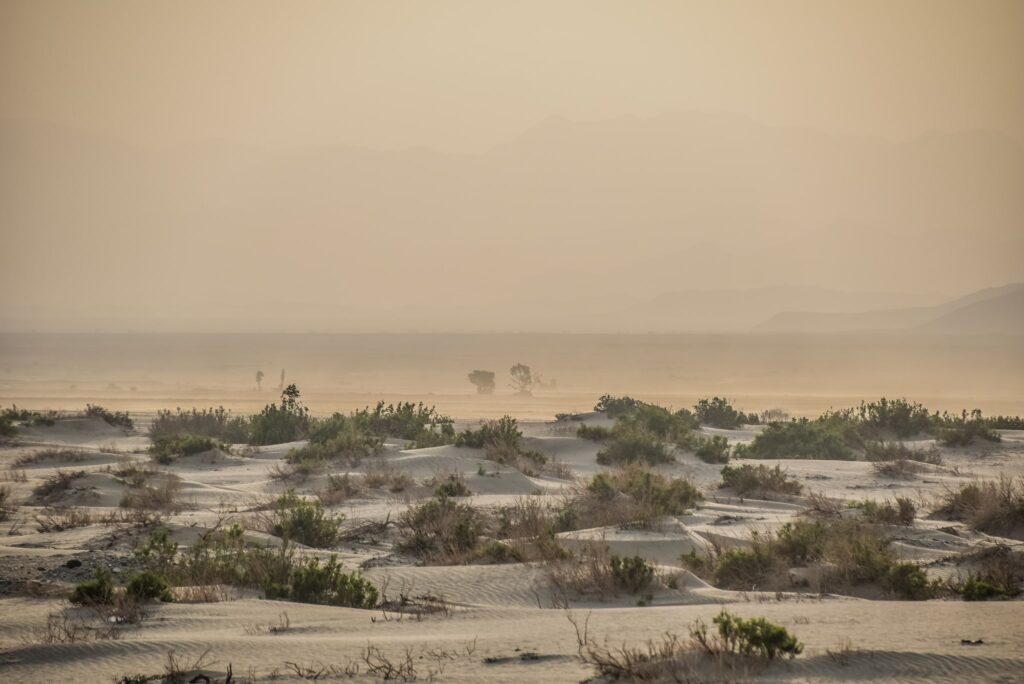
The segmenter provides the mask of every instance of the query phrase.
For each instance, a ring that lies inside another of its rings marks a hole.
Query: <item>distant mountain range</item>
[[[547,331],[655,332],[768,330],[899,329],[962,325],[936,297],[896,293],[966,291],[980,283],[1023,280],[1024,147],[1003,135],[982,131],[937,133],[902,143],[834,134],[810,128],[769,126],[732,114],[689,112],[646,118],[626,117],[589,123],[550,118],[504,144],[478,154],[450,154],[427,149],[374,150],[336,144],[278,150],[211,140],[165,148],[148,148],[39,121],[0,119],[0,328],[9,330],[418,331]]]
[[[1024,283],[1016,283],[1000,287],[989,288],[934,306],[878,309],[853,313],[826,313],[789,311],[777,313],[751,329],[754,333],[839,333],[862,332],[911,332],[957,334],[989,334],[993,333],[1024,334]]]

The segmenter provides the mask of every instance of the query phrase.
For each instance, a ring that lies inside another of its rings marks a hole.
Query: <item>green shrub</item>
[[[165,578],[151,571],[144,571],[131,577],[126,587],[126,594],[133,599],[140,602],[155,600],[166,602],[172,602],[174,598],[169,584]]]
[[[298,602],[368,609],[373,608],[377,605],[379,595],[376,587],[356,571],[349,573],[344,572],[336,557],[332,555],[326,563],[322,563],[316,558],[307,559],[292,570],[287,585],[271,585],[266,589],[267,597],[273,599],[284,599]]]
[[[331,429],[321,429],[313,434],[308,445],[290,450],[286,456],[286,461],[293,465],[317,463],[325,464],[337,460],[349,466],[359,466],[364,459],[379,454],[383,447],[383,438],[362,428],[356,422],[336,413],[331,420]]]
[[[439,498],[448,497],[463,497],[470,496],[472,493],[466,484],[464,478],[459,474],[449,474],[446,478],[442,479],[435,487],[434,492],[434,496]]]
[[[618,422],[611,431],[611,437],[597,455],[597,463],[604,465],[623,465],[640,462],[652,465],[670,462],[674,459],[663,442],[657,435],[631,420]]]
[[[441,496],[407,510],[399,517],[397,524],[404,536],[398,548],[421,556],[430,561],[444,564],[461,562],[477,548],[482,530],[482,522],[477,511],[470,506],[456,503],[447,497]]]
[[[113,597],[113,582],[110,570],[104,567],[96,568],[94,579],[83,582],[76,586],[69,597],[70,602],[77,605],[102,605],[111,604]]]
[[[969,413],[965,410],[959,417],[945,415],[937,421],[938,425],[934,431],[940,443],[949,447],[963,447],[968,446],[978,438],[993,442],[1001,441],[1000,435],[993,431],[982,415],[980,410],[976,409]]]
[[[434,432],[437,437],[451,438],[446,443],[451,443],[455,436],[452,419],[437,412],[433,406],[427,407],[423,403],[401,402],[396,405],[380,401],[373,409],[365,408],[354,412],[351,418],[361,429],[382,437],[391,437],[409,440],[417,440],[426,431]]]
[[[876,523],[907,526],[913,526],[916,514],[916,507],[910,499],[905,497],[897,497],[894,502],[886,502],[878,503],[873,500],[866,500],[852,504],[853,508],[860,509],[866,519]]]
[[[220,448],[228,448],[209,437],[203,435],[183,434],[161,434],[153,438],[149,451],[154,460],[161,464],[166,465],[172,463],[176,458],[188,456]]]
[[[920,404],[901,399],[890,400],[883,397],[877,401],[868,403],[862,402],[855,413],[860,423],[860,431],[863,436],[873,435],[878,436],[890,434],[900,438],[905,438],[928,432],[932,423],[932,418],[926,408]]]
[[[908,448],[902,442],[871,441],[864,444],[865,460],[872,462],[885,462],[910,461],[926,463],[933,465],[940,465],[942,460],[938,451],[933,449],[924,451]]]
[[[723,429],[734,429],[740,426],[746,416],[732,407],[727,399],[717,396],[710,399],[706,398],[700,399],[694,407],[694,413],[701,424]]]
[[[624,415],[629,415],[635,412],[642,403],[628,396],[616,397],[606,394],[601,396],[594,407],[594,411],[604,413],[611,418],[617,418]]]
[[[769,550],[761,546],[756,546],[751,549],[731,549],[720,555],[712,570],[713,582],[715,586],[728,589],[747,590],[758,589],[766,581],[785,569],[780,563],[777,557],[771,554]]]
[[[602,426],[589,426],[585,424],[581,424],[577,430],[576,436],[581,439],[599,442],[603,442],[609,439],[611,435],[611,431],[607,428]]]
[[[925,600],[933,597],[935,593],[935,588],[929,581],[923,569],[914,563],[893,563],[888,569],[884,584],[890,590],[902,599],[911,600]]]
[[[712,436],[714,437],[699,440],[695,454],[701,461],[711,464],[724,464],[729,462],[729,444],[727,438],[720,436]]]
[[[698,490],[688,481],[681,478],[669,479],[664,476],[637,465],[631,465],[621,471],[609,473],[605,472],[596,474],[588,485],[587,490],[598,497],[605,499],[620,493],[628,496],[641,505],[647,514],[652,517],[660,517],[666,515],[683,515],[693,508],[702,498]]]
[[[328,514],[319,500],[308,500],[297,496],[293,490],[289,489],[276,500],[273,511],[273,522],[269,532],[283,539],[295,541],[310,547],[323,548],[331,548],[336,544],[340,535],[340,527],[344,517],[333,517]]]
[[[611,576],[616,587],[636,594],[650,585],[654,577],[654,568],[640,556],[627,557],[623,558],[612,554],[610,560]]]
[[[721,651],[746,655],[762,656],[771,660],[778,655],[787,655],[791,658],[803,652],[803,645],[782,626],[769,622],[763,617],[745,619],[732,615],[723,609],[713,620],[718,629],[718,640],[715,644],[707,635],[707,627],[701,623],[691,631],[691,636],[709,652],[716,653]]]
[[[17,429],[13,421],[8,417],[0,414],[0,437],[14,437],[17,433]]]
[[[722,482],[719,486],[723,488],[730,488],[738,494],[742,496],[752,492],[763,493],[775,493],[791,495],[798,495],[803,489],[802,485],[795,479],[790,477],[778,464],[773,469],[761,464],[756,465],[744,464],[737,466],[725,465],[721,471]]]
[[[98,405],[87,404],[85,412],[86,416],[100,418],[110,425],[130,430],[134,428],[134,423],[127,411],[122,412],[110,411]]]
[[[173,412],[169,410],[160,410],[148,430],[150,438],[154,440],[159,437],[183,434],[201,435],[228,443],[241,444],[248,443],[250,438],[249,419],[239,416],[233,416],[222,407],[198,410],[194,408],[188,411],[178,408]]]
[[[754,439],[749,445],[739,445],[736,451],[736,457],[763,459],[803,459],[852,460],[855,456],[851,447],[859,446],[861,442],[855,424],[836,414],[831,414],[813,421],[802,419],[790,422],[769,423]]]
[[[282,391],[280,405],[269,404],[258,414],[250,418],[250,439],[252,444],[262,445],[286,443],[298,440],[306,436],[310,426],[309,410],[300,402],[300,392],[295,385],[291,384]]]
[[[1000,416],[987,417],[985,421],[989,428],[1004,430],[1024,430],[1024,418],[1017,416]]]
[[[484,448],[490,446],[503,446],[517,448],[522,435],[516,420],[507,415],[496,421],[491,421],[482,425],[476,430],[466,429],[456,437],[455,445],[476,448]]]
[[[989,582],[973,575],[971,575],[957,587],[961,596],[964,601],[982,601],[1005,597],[1006,595]]]

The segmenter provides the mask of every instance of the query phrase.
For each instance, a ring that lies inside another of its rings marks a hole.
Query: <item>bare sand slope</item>
[[[455,610],[451,616],[387,621],[377,612],[248,599],[216,604],[162,605],[139,627],[126,632],[121,640],[53,645],[19,645],[26,631],[39,625],[57,605],[53,600],[3,599],[0,608],[5,617],[0,633],[5,650],[0,659],[0,674],[9,682],[69,681],[102,682],[129,673],[162,671],[169,650],[191,662],[207,651],[211,669],[223,672],[229,661],[237,674],[251,668],[264,679],[274,672],[285,675],[275,681],[300,681],[287,675],[287,661],[316,669],[328,665],[343,667],[351,660],[359,662],[367,644],[379,648],[395,662],[410,648],[420,675],[444,667],[440,680],[467,682],[573,682],[589,678],[593,671],[578,659],[575,632],[564,611],[517,607]],[[974,604],[955,602],[908,603],[855,601],[770,602],[734,604],[729,609],[743,616],[764,616],[787,627],[806,643],[806,653],[797,660],[776,662],[758,674],[758,681],[1014,682],[1024,670],[1024,623],[1018,603]],[[681,633],[696,619],[710,620],[719,610],[711,605],[604,609],[590,611],[588,629],[597,640],[611,645],[638,644],[669,631]],[[281,633],[266,633],[267,626],[279,624],[281,612],[287,612],[290,627]],[[854,645],[842,658],[829,657],[828,650],[841,651],[845,643]],[[449,654],[438,663],[427,654],[443,650]],[[984,640],[982,645],[962,646],[961,639]],[[584,621],[588,613],[576,611],[577,620]],[[356,681],[375,681],[365,675]]]

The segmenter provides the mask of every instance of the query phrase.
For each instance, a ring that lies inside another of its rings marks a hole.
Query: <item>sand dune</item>
[[[775,663],[756,675],[763,681],[1012,681],[1024,667],[1024,629],[1018,601],[978,603],[944,600],[913,603],[802,593],[801,583],[814,580],[803,568],[792,568],[789,586],[763,594],[718,589],[683,568],[681,555],[749,546],[751,538],[800,518],[810,493],[850,501],[908,496],[923,503],[962,482],[1024,473],[1024,431],[1004,431],[1002,443],[961,449],[936,447],[933,439],[907,443],[914,449],[939,449],[944,460],[903,481],[880,477],[866,461],[773,460],[805,486],[804,495],[784,497],[743,497],[717,487],[721,465],[705,464],[686,451],[655,471],[670,477],[686,477],[703,489],[704,499],[691,513],[664,519],[645,529],[611,526],[560,533],[559,540],[570,550],[598,542],[618,556],[641,556],[674,581],[654,588],[645,608],[629,592],[565,600],[552,590],[547,566],[532,563],[421,566],[415,558],[395,550],[387,529],[340,543],[333,551],[298,546],[301,553],[324,558],[334,552],[348,569],[359,567],[387,597],[429,602],[444,609],[418,616],[258,599],[255,590],[230,590],[216,603],[154,604],[143,623],[124,626],[119,640],[39,643],[48,616],[62,610],[61,600],[47,595],[91,576],[93,567],[109,563],[123,579],[136,567],[130,552],[148,533],[130,524],[104,524],[101,516],[117,512],[134,485],[116,473],[130,465],[148,468],[144,437],[80,418],[23,430],[17,446],[0,449],[3,465],[53,445],[71,446],[79,456],[36,461],[20,469],[26,480],[7,483],[20,502],[11,535],[0,537],[0,674],[10,682],[103,681],[132,672],[160,672],[170,651],[193,661],[209,648],[209,673],[252,670],[264,678],[276,671],[279,681],[299,681],[286,663],[317,667],[359,662],[368,643],[395,659],[409,649],[422,677],[432,670],[441,681],[581,681],[594,671],[578,658],[575,634],[565,609],[589,616],[591,636],[611,644],[637,644],[668,631],[684,634],[694,619],[710,620],[723,605],[739,615],[761,615],[788,627],[806,643],[806,653],[795,661]],[[573,483],[548,476],[532,477],[489,459],[486,450],[448,446],[412,450],[402,440],[390,440],[382,454],[354,467],[335,466],[304,481],[289,483],[271,477],[272,471],[299,442],[227,452],[213,451],[176,459],[147,481],[152,486],[176,477],[179,511],[164,518],[172,540],[183,547],[194,545],[210,528],[250,522],[264,504],[290,486],[307,496],[325,487],[328,474],[349,473],[355,482],[381,470],[406,476],[413,483],[400,492],[369,488],[339,503],[333,510],[346,516],[344,530],[397,519],[410,505],[431,496],[430,480],[459,474],[473,495],[458,500],[488,510],[525,500],[557,501]],[[913,526],[892,528],[893,547],[899,559],[923,564],[931,578],[962,576],[977,565],[978,553],[1024,548],[1021,542],[977,532],[962,524],[920,515]],[[525,424],[522,445],[566,466],[580,479],[605,469],[595,462],[599,444],[576,438],[575,421],[568,432],[558,423]],[[37,530],[33,519],[71,508],[89,512],[92,521],[65,529]],[[32,490],[60,471],[83,471],[68,487],[42,497]],[[750,442],[760,427],[735,430],[701,429],[704,436],[723,435],[732,443]],[[251,528],[244,534],[248,543],[277,546],[280,539]],[[580,423],[611,425],[603,415],[589,413]],[[276,633],[268,630],[285,612],[290,626]],[[47,587],[38,599],[24,595],[29,586]],[[982,640],[980,645],[961,645],[961,639]]]

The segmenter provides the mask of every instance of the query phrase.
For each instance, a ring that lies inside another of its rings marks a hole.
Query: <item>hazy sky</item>
[[[835,131],[903,138],[931,130],[994,129],[1024,141],[1024,3],[1017,0],[823,1],[650,1],[280,2],[5,0],[0,6],[0,116],[38,118],[151,144],[215,138],[273,145],[338,142],[375,147],[427,145],[450,150],[478,149],[501,142],[549,115],[594,120],[628,114],[646,116],[691,109],[744,113],[764,123],[807,124]]]
[[[1024,277],[1024,1],[659,2],[655,1],[280,2],[3,0],[0,4],[0,329],[455,330],[617,330],[742,329],[782,309],[846,311],[918,305]],[[794,287],[748,295],[671,298],[674,291]]]

